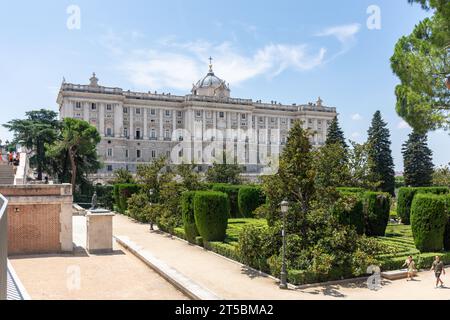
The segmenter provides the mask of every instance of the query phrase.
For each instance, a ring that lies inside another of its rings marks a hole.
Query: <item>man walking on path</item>
[[[441,283],[440,288],[444,287],[444,282],[440,279],[442,272],[444,276],[445,274],[444,262],[440,261],[440,256],[436,256],[430,271],[434,271],[435,272],[436,282],[435,288],[437,288],[439,287],[439,283]]]

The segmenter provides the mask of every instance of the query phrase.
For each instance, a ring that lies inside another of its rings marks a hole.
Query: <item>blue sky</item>
[[[57,110],[56,97],[63,76],[67,82],[87,84],[92,71],[96,72],[101,85],[121,87],[125,89],[186,94],[193,83],[207,71],[208,57],[213,56],[215,73],[229,82],[234,97],[258,99],[288,103],[304,103],[316,101],[320,95],[326,105],[337,107],[347,138],[363,143],[373,113],[380,109],[391,131],[396,169],[402,170],[401,145],[411,131],[396,114],[394,88],[398,81],[390,69],[389,60],[398,37],[409,33],[427,14],[417,6],[410,6],[406,0],[391,0],[239,1],[232,0],[224,1],[137,1],[47,1],[8,1],[0,11],[2,49],[0,55],[2,98],[2,123],[14,118],[23,117],[25,111],[42,107]],[[439,131],[430,134],[430,146],[434,153],[434,164],[441,165],[450,162],[449,133]],[[367,10],[370,5],[379,6],[381,15],[381,29],[369,29],[366,23],[369,17]],[[80,28],[71,29],[66,26],[74,11],[66,12],[72,4],[80,8]],[[3,139],[12,137],[1,127],[0,135]]]

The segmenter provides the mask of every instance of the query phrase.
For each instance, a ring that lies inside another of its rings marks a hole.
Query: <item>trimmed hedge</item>
[[[114,185],[114,195],[115,203],[119,212],[123,214],[124,214],[128,207],[127,201],[133,194],[138,193],[140,189],[139,185],[135,184],[116,184],[118,185]]]
[[[266,199],[261,187],[257,186],[244,186],[239,189],[238,196],[238,204],[240,215],[243,217],[253,217],[253,211],[261,205],[265,203]]]
[[[183,224],[184,229],[185,233],[185,239],[189,242],[195,244],[195,239],[199,234],[195,222],[194,210],[193,206],[193,202],[196,192],[191,191],[189,192],[183,192],[181,199],[181,208]]]
[[[227,194],[221,192],[209,191],[200,191],[195,193],[194,200],[194,216],[197,229],[204,242],[219,241],[224,241],[226,234],[226,232],[230,210],[229,200]]]
[[[367,191],[367,190],[363,188],[351,187],[339,187],[335,189],[341,193],[363,193]]]
[[[447,219],[447,222],[444,234],[444,243],[443,243],[445,252],[446,251],[450,251],[450,196],[449,194],[446,198]]]
[[[390,201],[391,197],[388,193],[372,192],[365,192],[363,198],[364,207],[365,225],[365,234],[368,236],[384,236],[389,219],[390,209]]]
[[[432,194],[417,194],[414,198],[411,208],[411,222],[413,235],[415,244],[418,250],[422,252],[427,252],[440,251],[443,249],[444,235],[445,230],[448,219],[448,215],[446,209],[446,201],[445,197]]]
[[[362,197],[356,193],[348,192],[344,192],[340,191],[341,196],[340,200],[333,208],[333,214],[337,219],[340,224],[354,226],[358,234],[364,234],[365,221],[364,216],[364,207]],[[348,205],[344,206],[342,202],[346,203]]]
[[[228,195],[230,210],[230,217],[233,218],[237,218],[241,217],[239,209],[238,200],[238,196],[240,188],[244,186],[239,185],[223,184],[217,183],[219,184],[213,184],[212,186],[212,190],[217,192],[221,192],[224,193]]]
[[[421,193],[419,194],[428,193],[441,195],[439,194],[446,194],[450,192],[449,188],[445,187],[404,187],[399,189],[397,199],[397,212],[401,219],[403,224],[410,225],[410,220],[411,206],[415,195]]]

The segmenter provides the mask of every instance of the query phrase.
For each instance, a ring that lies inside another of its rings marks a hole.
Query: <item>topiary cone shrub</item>
[[[431,194],[417,194],[414,198],[411,208],[411,219],[412,231],[415,244],[418,250],[422,252],[428,252],[441,251],[443,248],[445,227],[448,221],[448,215],[446,209],[446,204],[445,197]]]
[[[228,223],[228,219],[230,212],[229,200],[227,194],[221,192],[207,191],[198,191],[194,197],[194,212],[195,222],[198,231],[204,242],[205,243],[213,241],[224,241],[226,235],[226,231]]]
[[[265,197],[263,193],[261,188],[257,186],[244,186],[239,189],[238,198],[238,204],[240,215],[247,218],[249,217],[253,217],[253,213],[255,209],[256,209],[261,205],[265,203]]]
[[[416,194],[432,194],[441,195],[449,193],[449,188],[445,187],[404,187],[399,189],[397,204],[397,212],[400,217],[403,224],[408,225],[410,224],[410,218],[411,206],[414,198]]]
[[[365,226],[365,232],[367,236],[384,236],[387,226],[389,220],[390,208],[390,201],[391,197],[388,193],[372,192],[366,192],[363,197],[364,206]]]
[[[181,207],[182,217],[185,234],[186,240],[191,243],[196,244],[195,238],[199,236],[199,233],[196,226],[195,221],[193,202],[196,192],[189,191],[182,194],[181,201]]]

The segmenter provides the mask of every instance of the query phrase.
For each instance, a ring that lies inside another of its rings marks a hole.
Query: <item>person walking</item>
[[[415,263],[412,256],[409,256],[406,260],[402,267],[406,266],[407,268],[407,281],[412,280],[413,280],[416,271],[415,267]]]
[[[442,274],[445,275],[445,272],[444,263],[441,261],[439,256],[436,256],[431,268],[430,271],[434,271],[436,279],[435,289],[439,287],[439,283],[441,284],[440,286],[441,288],[444,287],[444,284],[442,280],[441,281],[441,276]]]
[[[11,151],[8,151],[8,164],[11,165],[12,165],[13,161],[13,155]]]

